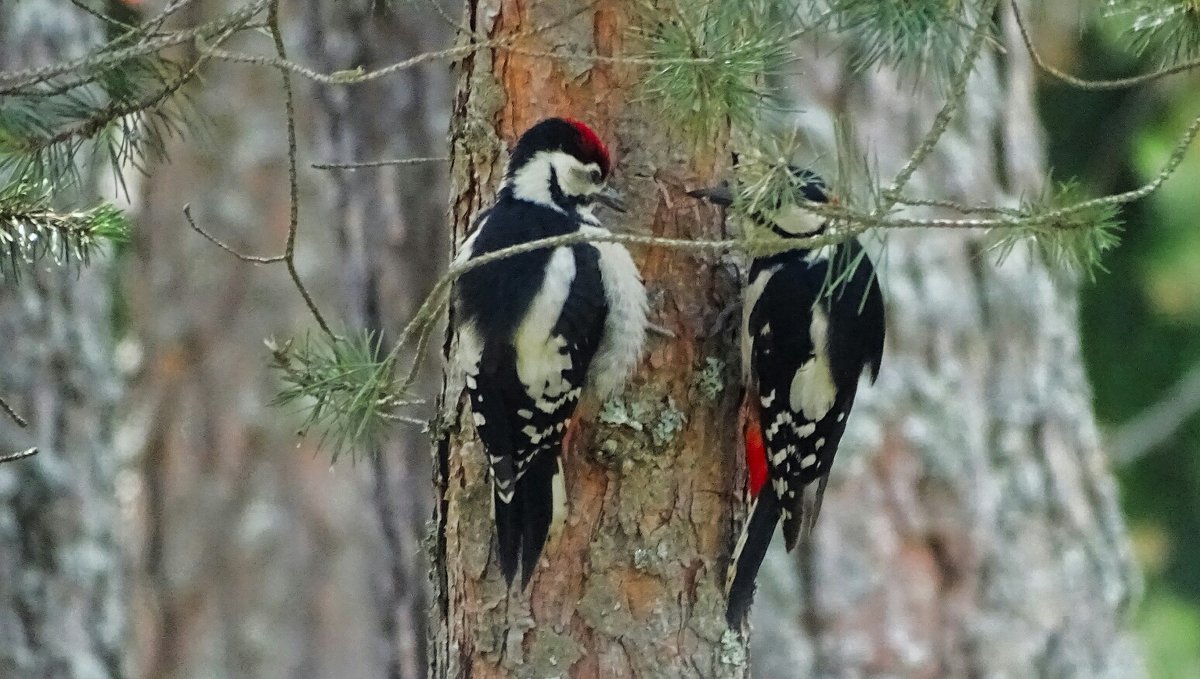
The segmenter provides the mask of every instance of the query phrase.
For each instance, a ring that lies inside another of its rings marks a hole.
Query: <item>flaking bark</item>
[[[453,374],[445,385],[443,411],[450,414],[450,431],[437,449],[439,506],[437,517],[436,619],[431,656],[434,677],[742,677],[745,650],[723,622],[723,586],[740,485],[733,427],[736,389],[702,388],[697,379],[713,358],[732,366],[729,341],[709,336],[717,311],[733,298],[735,278],[713,258],[651,248],[634,252],[650,291],[652,321],[673,331],[675,338],[651,336],[647,357],[627,392],[590,417],[563,461],[571,520],[548,546],[527,593],[507,593],[492,552],[491,493],[484,455],[460,404],[461,385]],[[629,215],[604,215],[608,226],[676,237],[710,238],[722,230],[713,212],[700,209],[683,191],[713,177],[725,152],[724,139],[711,139],[709,156],[698,158],[670,142],[669,122],[629,100],[640,71],[637,67],[546,59],[502,50],[479,52],[462,60],[452,122],[451,215],[456,243],[461,242],[477,213],[490,201],[503,171],[505,145],[536,121],[553,114],[581,118],[600,132],[616,158],[615,184],[631,198]],[[622,53],[629,8],[623,4],[484,2],[471,1],[466,16],[476,30],[494,37],[511,35],[580,12],[562,27],[515,41],[516,48],[593,50],[600,55]]]

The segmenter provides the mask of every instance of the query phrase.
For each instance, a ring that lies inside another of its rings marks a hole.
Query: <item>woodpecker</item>
[[[884,303],[871,262],[856,239],[815,249],[796,249],[752,259],[744,296],[740,337],[745,388],[742,410],[751,502],[750,515],[734,551],[728,582],[727,621],[731,627],[739,624],[751,605],[756,577],[777,524],[782,520],[786,550],[793,551],[802,533],[808,535],[816,521],[832,463],[845,428],[861,375],[866,372],[873,383],[880,369],[885,335]],[[800,208],[798,200],[747,214],[749,220],[785,239],[818,236],[827,229],[827,219]],[[815,203],[834,203],[823,180],[810,171],[791,168],[796,198]],[[727,185],[689,193],[728,206],[734,199]]]
[[[499,566],[510,587],[520,566],[522,588],[527,586],[551,530],[565,517],[565,496],[560,460],[564,439],[581,398],[599,401],[621,386],[642,355],[647,319],[647,297],[639,272],[626,248],[616,243],[587,242],[526,252],[498,259],[466,272],[456,281],[453,302],[458,359],[475,424],[490,464]],[[597,134],[581,121],[549,117],[522,133],[510,156],[503,181],[492,206],[481,214],[455,262],[462,262],[521,243],[572,233],[609,234],[592,212],[598,203],[624,212],[619,194],[606,184],[612,167],[609,152]]]

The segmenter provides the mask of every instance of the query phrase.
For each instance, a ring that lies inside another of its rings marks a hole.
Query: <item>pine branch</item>
[[[62,212],[52,209],[48,183],[40,190],[28,182],[18,182],[0,189],[0,280],[18,281],[22,269],[32,269],[49,256],[58,265],[86,266],[97,249],[104,244],[126,242],[131,228],[124,215],[112,205],[104,204],[82,211]]]
[[[382,356],[378,337],[368,331],[351,338],[339,338],[321,333],[307,337],[297,346],[290,340],[281,346],[269,340],[267,346],[272,356],[272,367],[276,369],[283,385],[274,402],[277,406],[300,406],[306,414],[300,432],[303,436],[314,430],[320,434],[319,444],[329,447],[335,460],[346,450],[373,450],[389,423],[399,421],[423,425],[426,421],[398,413],[401,408],[422,405],[422,401],[401,397],[395,383],[396,360],[394,354]]]
[[[642,82],[643,98],[654,101],[676,125],[672,126],[691,142],[709,141],[730,125],[737,129],[751,130],[759,113],[772,96],[764,84],[768,76],[780,72],[789,61],[794,61],[789,42],[795,35],[793,3],[776,0],[728,0],[720,3],[676,2],[671,13],[665,15],[651,6],[642,6],[635,33],[643,45],[644,57],[621,60],[652,65]]]
[[[77,179],[80,152],[90,148],[94,160],[105,162],[118,171],[125,166],[142,167],[146,159],[162,157],[167,138],[183,133],[189,109],[187,100],[180,96],[180,89],[194,77],[202,62],[198,60],[186,68],[169,60],[156,57],[142,57],[113,68],[92,74],[57,94],[36,90],[39,95],[15,98],[0,111],[0,171],[32,181]]]
[[[10,454],[0,455],[0,464],[18,461],[19,460],[34,456],[39,452],[36,447],[32,447],[25,450]]]
[[[1108,0],[1105,6],[1107,18],[1120,22],[1120,32],[1128,41],[1132,49],[1139,54],[1156,57],[1162,65],[1169,66],[1200,59],[1200,3],[1195,0]]]
[[[1102,254],[1118,245],[1120,224],[1116,204],[1099,202],[1086,209],[1062,213],[1060,217],[1033,221],[1017,221],[1011,226],[992,229],[989,233],[990,242],[988,249],[996,255],[998,263],[1004,261],[1018,244],[1023,243],[1050,268],[1083,273],[1094,280],[1096,270],[1103,270]],[[1081,200],[1079,186],[1071,181],[1060,184],[1036,201],[1027,204],[1021,211],[1030,215],[1056,213],[1064,206],[1079,204]]]
[[[1011,7],[1023,42],[1035,65],[1045,73],[1065,83],[1084,90],[1106,90],[1121,89],[1147,83],[1161,78],[1191,70],[1200,67],[1200,59],[1194,59],[1166,67],[1147,73],[1131,77],[1111,80],[1093,80],[1080,78],[1062,71],[1047,63],[1037,49],[1027,27],[1017,0],[1012,0]]]
[[[196,41],[208,43],[229,30],[237,30],[267,7],[268,0],[256,0],[254,2],[194,28],[171,32],[161,37],[140,39],[120,37],[105,46],[82,57],[41,67],[14,71],[0,71],[0,95],[19,94],[41,83],[66,75],[107,70],[143,57],[155,55],[167,48]],[[170,9],[181,3],[173,3]]]
[[[973,33],[977,26],[992,23],[988,5],[977,0],[907,0],[903,2],[880,2],[876,0],[831,0],[829,12],[814,23],[813,28],[829,27],[850,37],[852,41],[852,66],[861,72],[882,65],[898,70],[914,80],[927,79],[945,83],[967,58]]]

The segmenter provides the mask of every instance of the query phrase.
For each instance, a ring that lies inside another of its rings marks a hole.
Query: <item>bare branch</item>
[[[194,28],[171,33],[159,38],[148,39],[126,48],[94,52],[77,59],[61,62],[38,68],[19,71],[0,72],[0,82],[6,83],[0,90],[0,94],[11,94],[18,90],[47,80],[57,76],[89,69],[101,69],[114,66],[138,57],[155,53],[168,47],[198,40],[204,41],[205,36],[214,36],[255,16],[267,5],[268,0],[256,0],[251,4]]]
[[[938,113],[930,129],[887,189],[883,191],[883,202],[875,211],[876,216],[885,213],[895,204],[908,181],[933,150],[961,105],[964,98],[967,85],[985,41],[999,0],[986,0],[980,9],[976,26],[963,58],[963,64],[955,75],[946,102]]]
[[[1012,8],[1023,42],[1033,61],[1042,71],[1055,78],[1080,89],[1095,91],[1121,89],[1139,85],[1200,67],[1200,59],[1189,61],[1136,76],[1110,80],[1097,80],[1083,79],[1064,72],[1047,63],[1036,48],[1018,6],[1019,3],[1013,0]]]
[[[295,247],[298,229],[299,215],[299,194],[297,164],[297,141],[295,115],[294,96],[289,73],[281,67],[280,71],[285,97],[285,103],[288,157],[289,203],[289,225],[284,258],[290,276],[305,302],[310,312],[320,327],[331,338],[334,334],[317,307],[315,302],[300,278],[295,265]],[[278,9],[279,0],[271,0],[268,10],[268,24],[279,60],[287,61],[286,50],[279,24]]]
[[[1110,437],[1108,446],[1111,459],[1118,465],[1129,464],[1166,442],[1200,410],[1200,364],[1191,368],[1157,403],[1147,408],[1118,429]]]
[[[439,156],[435,157],[422,157],[355,162],[339,163],[315,163],[311,165],[314,169],[327,170],[345,169],[350,170],[391,166],[401,166],[450,161],[448,156]]]
[[[243,254],[204,230],[196,223],[191,214],[191,208],[190,204],[185,204],[183,210],[184,215],[191,228],[205,238],[223,250],[231,254],[240,260],[255,264],[268,264],[282,262],[285,260],[286,255],[270,256],[256,256]]]
[[[28,426],[28,421],[21,416],[0,396],[0,409],[4,412],[21,427],[23,428]]]
[[[0,455],[0,464],[17,461],[23,459],[34,456],[38,453],[38,449],[34,446],[23,451],[6,455]]]

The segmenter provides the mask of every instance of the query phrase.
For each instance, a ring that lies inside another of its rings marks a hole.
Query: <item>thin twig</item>
[[[314,300],[302,281],[295,266],[295,246],[297,238],[299,215],[299,194],[297,164],[297,141],[295,117],[294,98],[290,75],[287,70],[281,68],[280,71],[285,97],[286,127],[288,152],[289,208],[289,224],[284,259],[290,276],[320,328],[331,337],[335,336],[319,310]],[[278,8],[279,0],[271,0],[268,9],[268,20],[269,28],[279,60],[287,61],[286,49],[279,25]]]
[[[200,55],[193,64],[176,78],[166,83],[157,91],[138,101],[122,105],[111,106],[84,121],[64,129],[48,137],[43,138],[23,149],[23,153],[32,154],[74,138],[91,139],[107,126],[120,118],[144,112],[158,105],[174,95],[195,76],[208,57]],[[223,42],[236,32],[237,28],[230,28],[218,39],[218,43]]]
[[[340,85],[356,84],[376,79],[438,59],[459,57],[483,49],[498,49],[528,56],[566,60],[577,60],[601,63],[616,63],[640,65],[703,64],[713,63],[716,59],[709,57],[680,58],[632,57],[531,50],[510,46],[511,42],[523,36],[511,35],[505,37],[470,43],[436,51],[426,52],[375,70],[365,71],[360,69],[342,70],[326,74],[283,58],[229,51],[197,41],[198,49],[214,58],[227,61],[269,66],[288,71],[321,84]]]
[[[1118,465],[1129,464],[1167,441],[1187,422],[1200,411],[1200,364],[1191,368],[1178,382],[1171,387],[1157,403],[1149,407],[1115,431],[1109,438],[1110,457]]]
[[[267,6],[268,0],[256,0],[251,4],[194,28],[175,32],[161,37],[141,41],[130,47],[108,51],[95,52],[73,60],[48,65],[43,67],[18,71],[0,72],[0,82],[6,83],[0,90],[0,94],[10,94],[18,90],[44,81],[59,75],[86,70],[104,69],[142,56],[158,52],[168,47],[198,40],[203,42],[205,36],[218,34],[253,17]]]
[[[435,157],[420,157],[397,159],[339,163],[315,163],[310,166],[315,169],[326,170],[345,169],[350,170],[391,166],[399,166],[450,161],[448,156],[439,156]]]
[[[966,51],[961,68],[955,75],[946,102],[938,113],[930,129],[887,189],[883,191],[883,201],[875,212],[879,214],[885,213],[894,206],[907,183],[933,150],[961,105],[965,95],[967,85],[987,36],[994,12],[999,0],[987,0],[980,9],[978,16],[978,23],[975,27]]]
[[[935,207],[953,210],[961,214],[987,213],[1008,215],[1015,217],[1021,217],[1025,214],[1017,209],[998,206],[979,205],[971,206],[953,201],[940,199],[921,199],[902,196],[896,201],[901,204],[916,207]]]
[[[0,409],[4,412],[21,427],[23,428],[28,426],[28,421],[21,416],[0,396]]]
[[[1110,80],[1093,80],[1080,78],[1064,72],[1047,63],[1036,48],[1020,11],[1017,0],[1012,0],[1013,13],[1025,46],[1035,64],[1047,74],[1077,88],[1096,91],[1122,89],[1139,85],[1200,67],[1200,59],[1185,62],[1140,75]]]
[[[38,453],[38,449],[34,446],[23,451],[11,454],[0,456],[0,464],[12,462],[34,456]]]
[[[343,85],[360,83],[374,80],[437,59],[455,57],[468,54],[477,50],[496,46],[505,39],[497,39],[483,43],[469,44],[421,54],[376,70],[366,71],[359,69],[346,70],[325,74],[283,58],[264,55],[255,55],[229,51],[211,46],[198,41],[197,49],[217,59],[233,62],[269,66],[298,75],[318,83]]]
[[[192,229],[223,250],[231,254],[240,260],[256,264],[266,264],[277,263],[285,261],[286,255],[270,256],[256,256],[243,254],[219,239],[207,232],[196,223],[191,214],[191,208],[190,204],[185,204],[183,210],[184,216]]]

